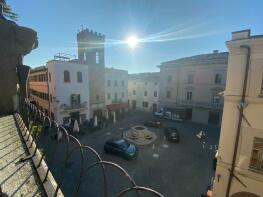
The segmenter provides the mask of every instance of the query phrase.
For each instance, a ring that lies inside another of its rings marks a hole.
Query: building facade
[[[60,124],[66,124],[73,123],[75,119],[81,124],[86,120],[90,120],[89,90],[88,69],[87,65],[81,64],[77,61],[67,61],[53,60],[49,61],[45,67],[37,68],[32,70],[29,77],[29,85],[30,97],[39,107],[42,110],[47,114],[49,114],[51,118],[55,120]]]
[[[259,197],[263,196],[263,122],[262,120],[263,110],[263,36],[250,36],[250,29],[232,33],[232,39],[226,43],[229,50],[228,68],[227,73],[226,89],[224,95],[224,107],[217,161],[217,165],[213,190],[213,197]]]
[[[88,70],[89,75],[88,80],[89,80],[90,112],[93,119],[96,115],[99,118],[104,116],[105,110],[105,74],[104,76],[105,68],[104,46],[105,40],[105,35],[95,32],[91,30],[86,29],[81,31],[77,34],[78,56],[78,60],[79,62],[88,66],[89,72]]]
[[[105,101],[107,110],[111,113],[108,114],[112,117],[115,112],[117,117],[122,113],[128,109],[128,71],[124,70],[117,69],[111,68],[106,68],[105,71]]]
[[[158,107],[159,93],[159,73],[142,73],[138,74],[131,74],[129,75],[128,88],[129,105],[131,109],[136,110],[140,110],[144,111],[153,112],[157,111]]]
[[[193,56],[179,59],[162,63],[160,66],[160,83],[159,90],[160,88],[159,106],[161,110],[171,112],[172,116],[178,117],[195,122],[206,124],[215,124],[219,125],[221,121],[221,117],[223,106],[223,100],[218,93],[224,91],[225,86],[228,53],[215,51],[212,53]]]
[[[48,79],[48,77],[47,66],[42,66],[34,69],[31,69],[29,75],[28,80],[29,88],[27,89],[28,93],[27,92],[28,95],[40,109],[42,111],[47,115],[49,115],[50,110],[49,99]]]

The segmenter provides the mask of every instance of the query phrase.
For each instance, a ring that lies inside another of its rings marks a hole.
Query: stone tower
[[[77,34],[78,52],[78,58],[80,61],[89,65],[93,65],[105,67],[104,54],[104,49],[105,35],[98,33],[88,29],[86,29],[81,31]]]
[[[89,75],[90,107],[91,117],[97,115],[98,118],[102,117],[104,112],[105,104],[105,82],[104,84],[105,62],[104,51],[105,35],[98,33],[88,29],[84,29],[77,34],[78,52],[78,61],[83,64],[87,64],[89,71]]]

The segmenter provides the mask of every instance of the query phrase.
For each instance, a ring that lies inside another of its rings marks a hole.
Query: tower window
[[[101,63],[99,61],[99,52],[96,52],[96,64],[97,64]]]
[[[83,60],[86,61],[87,61],[87,56],[85,51],[84,50],[83,56]]]

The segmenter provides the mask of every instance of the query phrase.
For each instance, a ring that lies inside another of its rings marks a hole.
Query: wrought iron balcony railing
[[[87,108],[87,102],[82,102],[84,103],[74,104],[69,105],[65,104],[62,104],[60,107],[60,109],[69,110],[73,110],[78,109]]]
[[[107,167],[112,167],[117,170],[115,173],[119,172],[127,179],[130,184],[129,187],[118,192],[116,196],[120,197],[132,192],[135,192],[138,197],[140,197],[142,192],[145,192],[151,194],[151,196],[164,197],[163,195],[156,191],[146,187],[138,186],[131,176],[119,165],[113,162],[108,161],[104,161],[95,149],[90,146],[81,144],[79,140],[68,132],[63,126],[58,124],[56,121],[52,120],[41,111],[33,104],[29,100],[25,100],[21,113],[23,121],[28,129],[29,134],[33,139],[32,144],[35,143],[36,145],[34,153],[31,157],[35,157],[37,151],[40,147],[39,142],[41,137],[47,137],[45,143],[48,146],[54,146],[49,156],[43,150],[40,160],[39,165],[36,166],[36,168],[40,168],[42,160],[49,160],[44,180],[42,182],[42,186],[47,180],[48,174],[52,172],[52,168],[55,164],[55,161],[59,159],[63,155],[58,154],[59,144],[61,147],[61,143],[65,144],[64,148],[60,149],[64,152],[65,157],[62,158],[62,164],[58,168],[59,172],[56,178],[57,185],[53,196],[58,196],[58,191],[64,191],[61,187],[66,179],[72,179],[72,177],[67,177],[66,172],[69,161],[72,157],[73,153],[74,154],[78,155],[79,161],[79,171],[75,172],[77,178],[71,186],[73,192],[69,195],[75,197],[80,195],[80,189],[84,176],[88,176],[86,175],[97,166],[101,169],[102,176],[103,178],[102,185],[104,197],[109,196],[109,191],[107,179],[108,175],[109,169],[106,170]],[[97,161],[87,165],[84,158],[92,156],[96,158]],[[38,126],[40,126],[47,131],[43,132],[37,132],[37,135],[33,133],[37,130]],[[55,136],[60,141],[53,141]],[[26,140],[29,140],[29,136]]]
[[[185,105],[197,107],[213,108],[223,108],[223,103],[219,103],[205,102],[201,102],[189,100],[178,100],[178,104],[181,105]]]

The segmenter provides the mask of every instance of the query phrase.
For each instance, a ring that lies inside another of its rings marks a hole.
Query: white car
[[[154,115],[158,117],[163,117],[164,116],[164,112],[162,111],[158,111],[160,112],[155,112]]]

